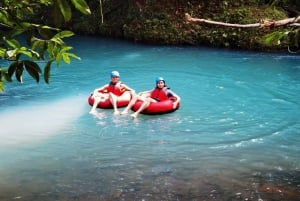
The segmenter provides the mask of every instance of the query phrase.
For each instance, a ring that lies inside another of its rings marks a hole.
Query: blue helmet
[[[111,73],[111,77],[120,77],[120,75],[118,71],[112,71]]]
[[[165,81],[163,77],[157,77],[156,80],[156,84],[161,81],[163,81],[165,84]]]

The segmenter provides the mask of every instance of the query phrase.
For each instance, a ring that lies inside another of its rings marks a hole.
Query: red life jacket
[[[108,88],[107,86],[107,91],[108,93],[111,92],[117,96],[121,96],[123,93],[121,90],[120,86],[121,82],[118,82],[114,84],[115,83],[110,82]]]
[[[156,87],[154,90],[153,89],[150,96],[153,100],[154,99],[158,101],[162,101],[170,99],[169,98],[167,94],[167,89],[168,89],[167,87],[159,88]]]

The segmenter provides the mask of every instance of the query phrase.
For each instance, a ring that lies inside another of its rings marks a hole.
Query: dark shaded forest
[[[299,16],[300,10],[300,2],[295,0],[276,1],[264,0],[252,0],[248,1],[240,0],[210,0],[194,1],[172,0],[156,0],[152,1],[142,0],[130,0],[126,1],[114,0],[101,1],[90,0],[88,3],[92,11],[92,15],[81,15],[78,13],[74,19],[64,26],[79,34],[97,35],[108,37],[114,37],[142,43],[172,45],[189,45],[232,48],[241,49],[271,51],[287,51],[288,48],[297,51],[298,47],[298,27],[293,28],[288,26],[273,28],[245,28],[225,27],[206,24],[195,24],[187,23],[184,17],[185,13],[189,13],[193,17],[202,18],[217,21],[230,23],[243,24],[257,23],[263,20],[279,20],[291,17],[295,17]],[[290,33],[288,38],[284,33]]]

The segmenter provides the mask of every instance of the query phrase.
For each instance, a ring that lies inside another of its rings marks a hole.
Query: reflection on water
[[[77,117],[85,111],[83,102],[85,97],[75,97],[67,98],[60,101],[52,102],[47,104],[39,105],[29,105],[25,107],[8,110],[0,115],[1,129],[4,132],[1,132],[0,137],[1,137],[0,148],[7,148],[8,145],[14,145],[18,146],[25,143],[31,143],[36,140],[42,140],[58,132],[63,129],[68,125],[71,126],[70,123],[75,115],[77,119]],[[76,107],[65,107],[68,105],[76,105]]]
[[[0,159],[0,200],[132,200],[300,200],[299,120],[300,76],[299,58],[294,56],[235,52],[195,48],[177,48],[144,46],[114,41],[82,37],[74,42],[75,47],[82,60],[73,62],[72,66],[65,66],[53,69],[50,86],[42,84],[38,85],[25,79],[23,87],[16,83],[6,86],[6,92],[0,95],[0,122],[1,126]],[[134,121],[128,116],[114,116],[112,110],[98,110],[98,115],[90,115],[87,99],[91,91],[107,82],[111,70],[120,70],[122,82],[139,91],[150,89],[154,86],[155,76],[163,76],[174,91],[181,96],[182,100],[180,109],[173,113],[153,116],[141,115]]]

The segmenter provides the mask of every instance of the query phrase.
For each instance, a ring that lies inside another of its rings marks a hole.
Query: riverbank
[[[90,16],[81,16],[72,21],[72,28],[76,33],[83,34],[109,37],[132,41],[139,43],[161,45],[186,45],[197,46],[218,47],[236,49],[282,52],[288,49],[287,44],[279,44],[267,46],[264,38],[274,30],[258,28],[241,28],[225,27],[203,24],[193,24],[185,22],[185,13],[189,13],[194,17],[230,23],[243,24],[255,23],[265,19],[280,20],[288,17],[288,13],[282,9],[265,4],[249,3],[230,1],[226,3],[222,1],[211,1],[207,2],[191,1],[166,1],[158,0],[149,2],[143,0],[118,3],[113,1],[103,2],[102,12],[101,16],[98,3],[92,6],[94,15]],[[286,28],[278,28],[275,30],[284,32]]]

